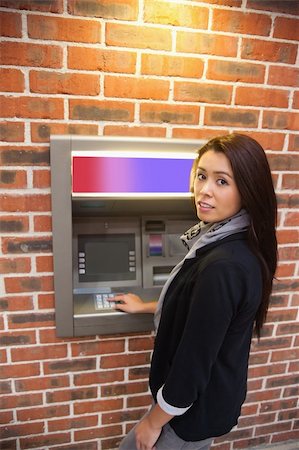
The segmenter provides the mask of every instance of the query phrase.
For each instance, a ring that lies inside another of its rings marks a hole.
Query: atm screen
[[[116,234],[78,235],[78,268],[79,282],[108,282],[120,280],[134,280],[136,277],[136,262],[135,239],[135,235],[133,234]]]

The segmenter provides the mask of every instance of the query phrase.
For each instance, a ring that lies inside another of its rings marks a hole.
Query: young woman
[[[277,207],[269,165],[262,147],[253,139],[244,135],[234,134],[212,139],[200,149],[191,173],[192,187],[199,223],[182,235],[182,240],[189,250],[184,260],[175,267],[163,289],[158,303],[143,303],[140,297],[130,294],[115,298],[122,301],[118,308],[128,312],[154,312],[157,329],[149,381],[153,399],[153,406],[147,414],[127,436],[120,445],[120,450],[207,450],[215,437],[228,433],[237,422],[246,394],[248,359],[253,327],[259,337],[266,317],[273,279],[277,262],[277,244],[275,232]]]

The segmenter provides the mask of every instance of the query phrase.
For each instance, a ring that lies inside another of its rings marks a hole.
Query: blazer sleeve
[[[237,311],[246,289],[246,278],[244,272],[237,264],[226,261],[218,261],[211,264],[200,273],[191,292],[190,307],[182,335],[161,393],[164,402],[177,408],[189,408],[204,391],[209,381],[212,367],[216,359],[232,320]]]

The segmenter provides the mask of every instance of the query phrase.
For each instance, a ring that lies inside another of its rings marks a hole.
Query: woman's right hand
[[[109,298],[109,301],[116,302],[115,307],[118,310],[129,313],[154,313],[156,308],[156,302],[144,302],[140,297],[136,295],[131,293],[125,294],[120,294],[113,297]]]

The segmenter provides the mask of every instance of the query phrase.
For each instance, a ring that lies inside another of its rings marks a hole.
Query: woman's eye
[[[228,184],[226,180],[222,179],[218,179],[217,182],[218,185],[227,185]]]
[[[200,180],[205,180],[206,178],[204,174],[202,173],[198,173],[197,175],[197,179]]]

